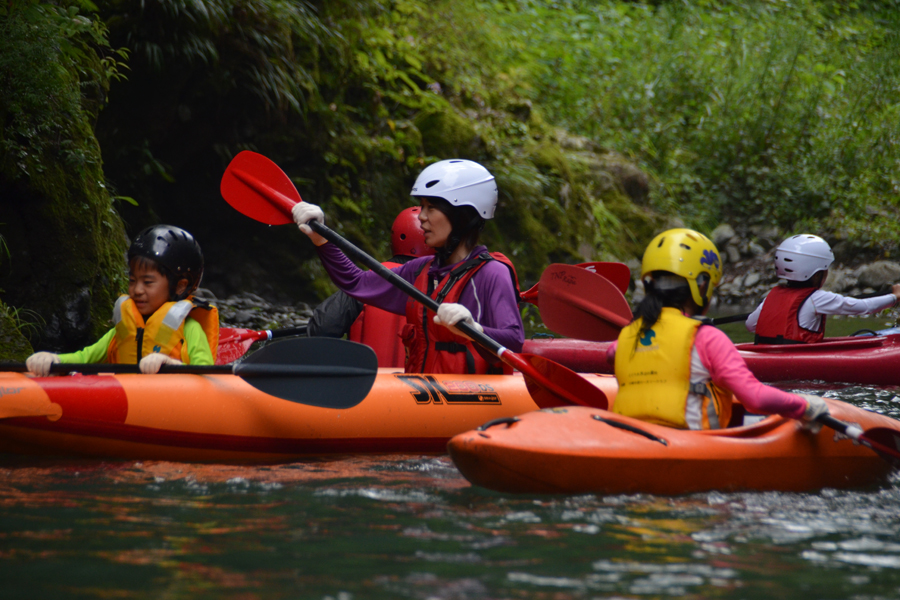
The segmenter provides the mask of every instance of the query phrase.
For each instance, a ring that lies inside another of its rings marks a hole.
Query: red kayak
[[[759,345],[748,343],[736,345],[751,371],[759,380],[769,382],[799,380],[813,380],[870,385],[900,385],[900,333],[874,336],[828,338],[819,344]],[[611,342],[592,342],[570,339],[527,340],[523,352],[539,355],[579,372],[612,373],[613,369],[606,359],[606,352]]]
[[[833,383],[851,383],[867,385],[900,385],[900,333],[893,329],[885,334],[831,338],[816,344],[773,345],[737,344],[738,350],[755,376],[762,381],[770,382],[800,380],[816,380]],[[613,366],[607,362],[606,354],[611,342],[595,342],[565,338],[526,340],[522,352],[542,356],[577,372],[609,374],[613,373]],[[263,334],[249,330],[223,328],[220,341],[218,363],[225,364],[240,358],[258,337],[242,337],[251,334]]]

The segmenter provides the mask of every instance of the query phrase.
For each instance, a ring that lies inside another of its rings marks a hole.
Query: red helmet
[[[397,217],[392,226],[392,252],[394,256],[404,255],[417,257],[435,254],[435,249],[430,247],[425,244],[423,232],[418,217],[421,209],[418,205],[404,209]]]

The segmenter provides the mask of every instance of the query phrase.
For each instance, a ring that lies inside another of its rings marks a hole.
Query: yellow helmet
[[[680,228],[666,231],[656,236],[647,247],[643,256],[641,274],[642,279],[647,275],[655,271],[665,271],[685,278],[688,282],[694,300],[698,306],[706,306],[712,296],[714,289],[721,279],[722,273],[722,264],[719,253],[712,241],[704,235],[691,229]],[[711,279],[704,296],[700,293],[697,278],[706,273]]]

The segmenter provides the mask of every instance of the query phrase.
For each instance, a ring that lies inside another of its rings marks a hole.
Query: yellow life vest
[[[165,303],[145,321],[130,297],[125,294],[118,299],[114,309],[113,318],[116,332],[110,344],[107,355],[107,362],[115,364],[137,364],[141,358],[155,352],[161,353],[189,364],[189,353],[184,341],[184,324],[188,316],[198,321],[207,337],[214,362],[217,355],[219,331],[218,311],[215,307],[195,300],[191,297],[185,300]]]
[[[615,373],[619,386],[613,409],[615,413],[663,425],[685,429],[713,429],[727,426],[730,419],[733,397],[730,392],[716,386],[710,381],[691,383],[691,359],[696,333],[702,323],[684,315],[676,308],[664,307],[658,320],[645,335],[640,336],[641,323],[640,319],[621,330],[615,356]]]

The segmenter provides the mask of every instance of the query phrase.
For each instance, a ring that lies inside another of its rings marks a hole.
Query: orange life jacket
[[[821,315],[819,328],[815,330],[806,329],[800,326],[799,319],[799,310],[804,303],[818,288],[793,288],[785,286],[775,286],[767,296],[763,305],[757,324],[755,343],[763,344],[817,343],[823,340],[825,333],[825,316]]]
[[[389,312],[370,305],[364,305],[363,309],[352,325],[348,334],[348,339],[352,341],[362,343],[372,347],[376,354],[379,367],[398,368],[403,368],[406,360],[406,350],[401,338],[406,320],[404,316]],[[389,269],[397,267],[400,263],[387,261],[382,264]]]
[[[407,323],[404,328],[403,339],[407,352],[405,371],[409,373],[443,373],[464,374],[511,373],[512,369],[497,359],[488,363],[479,353],[474,343],[467,338],[453,333],[450,329],[433,323],[434,314],[423,305],[410,299],[406,306]],[[489,253],[485,252],[462,263],[453,269],[432,289],[428,271],[434,259],[425,260],[414,282],[415,287],[440,303],[456,303],[466,285],[479,269],[492,260],[498,260],[510,269],[517,297],[519,293],[518,281],[511,261],[501,253]]]
[[[116,332],[107,350],[107,362],[113,364],[137,364],[143,356],[157,352],[189,364],[188,351],[184,344],[184,322],[189,317],[198,321],[207,337],[214,363],[218,348],[219,325],[217,309],[205,302],[189,298],[182,301],[165,303],[145,321],[130,296],[124,295],[118,299],[114,309],[113,318]]]

